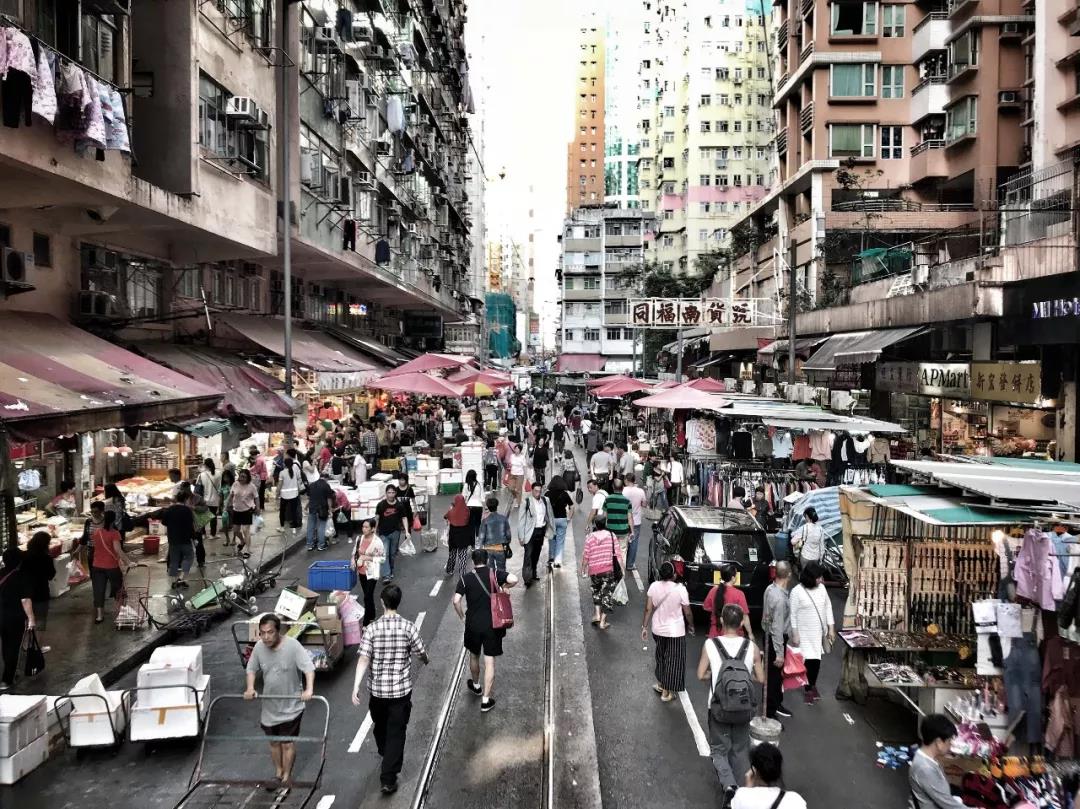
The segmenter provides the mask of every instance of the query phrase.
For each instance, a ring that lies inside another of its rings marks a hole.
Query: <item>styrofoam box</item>
[[[192,669],[177,667],[159,667],[152,662],[141,665],[138,673],[135,699],[144,707],[163,707],[194,703],[195,695],[192,690],[197,684],[200,678]]]
[[[369,476],[370,481],[384,484],[392,480],[393,476],[388,473],[382,472],[377,472]]]
[[[50,598],[56,598],[66,593],[70,588],[67,575],[58,575],[49,581]],[[54,559],[54,563],[57,570],[66,572],[71,556],[67,553],[62,553]]]
[[[126,729],[126,714],[123,708],[123,693],[119,691],[107,691],[104,702],[100,700],[74,697],[73,701],[78,700],[95,706],[85,711],[78,703],[70,716],[70,731],[69,746],[74,747],[87,747],[106,746],[115,743]]]
[[[359,495],[359,500],[364,501],[379,500],[385,494],[385,484],[373,480],[357,484],[356,489]]]
[[[73,708],[71,700],[66,697],[50,696],[47,698],[47,731],[50,753],[62,748],[66,744],[65,727]]]
[[[463,472],[459,469],[443,469],[439,471],[439,483],[463,483]]]
[[[47,701],[45,696],[25,696],[4,694],[0,696],[0,757],[10,757],[45,733],[47,725]]]
[[[195,674],[196,678],[201,677],[203,673],[203,651],[201,645],[165,645],[154,650],[149,661],[159,667],[181,667],[191,669]]]
[[[129,738],[133,741],[143,741],[193,737],[199,735],[200,723],[200,716],[205,715],[205,695],[211,675],[202,675],[196,683],[197,701],[170,705],[147,705],[138,698],[131,708]]]
[[[438,491],[438,473],[417,473],[412,476],[412,481],[417,492],[422,491],[431,496],[437,495]]]
[[[439,466],[439,459],[428,456],[420,456],[417,460],[417,472],[423,473],[432,472],[438,472]]]
[[[48,757],[48,737],[43,734],[28,745],[13,755],[0,758],[0,784],[7,785],[12,785],[45,762]]]

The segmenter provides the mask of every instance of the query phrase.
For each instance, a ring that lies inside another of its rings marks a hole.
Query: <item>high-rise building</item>
[[[773,136],[769,31],[764,0],[718,0],[706,3],[689,0],[669,2],[644,1],[645,14],[640,22],[645,39],[640,65],[639,180],[642,207],[655,212],[658,231],[647,252],[647,258],[672,271],[693,271],[697,258],[726,244],[730,228],[765,195],[770,181],[770,146]]]
[[[603,205],[605,193],[604,158],[605,106],[605,39],[604,30],[596,14],[589,14],[580,29],[577,54],[578,62],[575,72],[574,133],[567,151],[567,212],[576,207]]]
[[[638,5],[628,4],[629,8],[617,7],[605,17],[604,80],[604,165],[605,180],[604,199],[607,204],[623,208],[635,208],[639,207],[638,159],[640,138],[637,131],[639,114],[638,75],[642,49],[640,18],[642,14]]]

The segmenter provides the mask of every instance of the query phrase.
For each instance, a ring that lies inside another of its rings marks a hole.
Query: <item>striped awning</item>
[[[101,429],[135,427],[147,423],[174,421],[212,414],[222,397],[222,392],[98,337],[50,315],[35,312],[9,311],[0,314],[0,423],[16,440],[34,440]]]

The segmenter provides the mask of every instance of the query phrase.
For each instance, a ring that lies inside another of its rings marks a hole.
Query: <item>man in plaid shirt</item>
[[[412,687],[411,658],[414,653],[427,665],[429,658],[416,625],[398,614],[402,593],[398,586],[390,584],[382,589],[380,596],[384,609],[383,616],[366,627],[359,648],[359,659],[354,680],[352,702],[359,707],[361,685],[368,670],[369,706],[369,711],[373,724],[373,734],[382,763],[381,770],[381,792],[390,795],[398,789],[397,779],[402,767],[407,727],[411,712],[411,693]]]
[[[361,432],[360,436],[361,442],[361,450],[370,468],[373,465],[379,454],[379,446],[376,434],[372,428],[361,425]]]

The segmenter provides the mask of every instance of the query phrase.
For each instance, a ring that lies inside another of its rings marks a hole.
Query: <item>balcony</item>
[[[573,252],[591,252],[600,251],[602,248],[601,238],[597,237],[591,238],[565,238],[563,242],[563,250],[568,253]]]
[[[949,99],[949,93],[945,76],[932,76],[923,79],[912,90],[910,109],[912,117],[912,123],[916,124],[931,115],[943,115]]]
[[[643,240],[642,234],[608,234],[605,238],[605,243],[607,247],[638,247],[642,246]]]
[[[962,62],[958,63],[950,63],[948,81],[950,84],[963,81],[975,75],[978,69],[978,63],[971,63]]]
[[[568,301],[600,301],[602,297],[602,291],[599,287],[594,289],[564,289],[562,293],[563,300]]]
[[[950,30],[950,25],[947,14],[943,12],[931,12],[914,27],[912,34],[912,62],[917,63],[929,53],[946,49],[946,39]]]
[[[972,11],[978,6],[979,0],[949,0],[948,14],[950,18],[954,18],[966,12]]]
[[[810,41],[800,52],[799,61],[800,65],[807,60],[814,51],[814,42]]]
[[[814,107],[813,102],[809,102],[802,110],[799,115],[800,125],[800,131],[804,133],[812,129],[814,121]]]
[[[945,151],[945,141],[941,139],[926,140],[910,149],[910,179],[913,184],[924,180],[945,177],[949,176]]]

